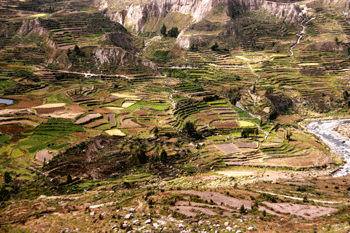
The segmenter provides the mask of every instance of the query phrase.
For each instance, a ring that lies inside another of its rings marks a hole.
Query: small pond
[[[14,102],[14,101],[10,99],[6,99],[0,98],[0,104],[12,105]]]

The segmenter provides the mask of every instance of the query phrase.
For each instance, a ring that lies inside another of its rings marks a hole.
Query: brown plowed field
[[[56,112],[63,111],[65,110],[65,107],[57,107],[55,108],[37,108],[35,109],[38,114],[48,114]]]
[[[103,118],[101,119],[94,120],[91,122],[83,126],[87,127],[91,127],[90,128],[98,126],[104,123],[108,123],[108,117],[107,115],[103,115]]]
[[[211,122],[211,126],[213,126],[219,128],[239,128],[239,126],[237,122],[232,120],[228,120],[226,121],[216,121],[212,123]]]
[[[78,105],[69,105],[67,106],[69,110],[79,112],[85,112],[86,110]]]
[[[0,106],[0,109],[6,109],[23,108],[28,108],[38,106],[43,104],[43,101],[40,99],[31,99],[23,97],[13,96],[7,96],[3,98],[16,100],[19,102],[12,105],[10,105]]]
[[[197,113],[192,116],[205,119],[212,120],[217,120],[220,118],[216,115],[208,115],[201,113]]]

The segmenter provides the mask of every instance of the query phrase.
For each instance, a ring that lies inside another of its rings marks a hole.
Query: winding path
[[[306,27],[307,29],[306,25],[310,22],[315,19],[314,17],[310,19],[309,20],[305,19],[300,23],[300,25],[302,28],[302,30],[297,34],[296,34],[298,37],[297,42],[290,47],[290,51],[291,55],[290,55],[291,57],[294,56],[293,48],[297,45],[300,44],[300,43],[306,32]]]

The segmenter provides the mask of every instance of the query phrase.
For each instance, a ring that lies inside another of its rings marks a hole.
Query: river
[[[333,129],[344,124],[350,123],[350,119],[341,119],[339,120],[334,120],[314,121],[307,124],[306,127],[309,131],[319,137],[330,147],[332,151],[339,155],[347,161],[345,165],[338,171],[333,175],[336,177],[345,176],[350,174],[350,142],[349,138],[343,136]]]

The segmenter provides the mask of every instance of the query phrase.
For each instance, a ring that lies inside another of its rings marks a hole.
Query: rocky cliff
[[[18,35],[25,36],[32,32],[37,33],[41,35],[48,33],[48,31],[43,27],[40,19],[39,18],[35,18],[37,19],[34,19],[24,22],[20,28],[18,32]]]
[[[123,49],[119,48],[97,48],[94,53],[95,63],[98,65],[108,64],[109,65],[117,66],[136,65],[136,66],[141,65],[148,67],[149,67],[156,70],[158,68],[157,65],[152,62],[143,59],[130,53]]]
[[[139,3],[131,4],[121,11],[106,13],[106,16],[112,20],[139,31],[144,31],[146,23],[151,19],[158,18],[164,18],[168,13],[175,12],[185,15],[192,15],[191,21],[187,24],[198,22],[206,17],[210,11],[211,11],[217,6],[221,4],[227,5],[225,14],[230,17],[233,17],[238,14],[248,10],[256,10],[262,7],[272,14],[279,17],[283,18],[287,21],[292,22],[296,21],[301,11],[298,6],[299,5],[288,3],[280,3],[263,0],[195,0],[191,1],[185,0],[154,0],[143,4]],[[108,7],[107,1],[103,1],[103,5],[100,7]]]

